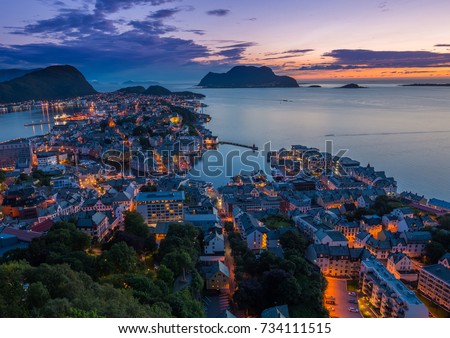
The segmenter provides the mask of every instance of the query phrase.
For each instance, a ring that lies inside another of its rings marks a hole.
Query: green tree
[[[433,241],[429,242],[431,243],[426,244],[425,249],[425,260],[427,264],[433,264],[437,263],[442,256],[446,253],[444,246],[440,243]]]
[[[149,234],[149,230],[141,214],[135,211],[131,211],[126,213],[124,222],[125,232],[138,236],[145,238],[150,235]]]
[[[0,170],[0,184],[4,182],[6,179],[6,173],[2,170]]]
[[[102,253],[98,258],[98,262],[100,273],[103,275],[115,274],[132,273],[138,272],[141,268],[141,264],[138,259],[136,252],[130,247],[125,243],[121,242],[113,245],[110,250]]]

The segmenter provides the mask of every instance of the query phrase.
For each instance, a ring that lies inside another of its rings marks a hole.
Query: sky
[[[391,1],[369,0],[195,0],[15,0],[0,2],[0,68],[34,68],[57,64],[70,64],[80,69],[90,82],[124,81],[197,82],[209,71],[224,72],[236,65],[263,65],[271,67],[277,74],[289,75],[301,81],[359,78],[363,79],[420,78],[439,79],[450,78],[450,0],[395,0]]]

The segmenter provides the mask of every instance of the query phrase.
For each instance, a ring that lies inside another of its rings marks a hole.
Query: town
[[[348,157],[334,156],[311,147],[297,144],[270,153],[266,160],[271,172],[261,170],[233,176],[226,185],[218,186],[188,174],[205,153],[220,148],[219,136],[206,129],[211,117],[204,113],[201,98],[186,93],[182,95],[141,95],[125,92],[116,92],[64,100],[24,104],[41,107],[43,119],[38,124],[52,124],[51,132],[45,135],[0,142],[0,291],[7,290],[16,297],[0,303],[0,313],[10,317],[40,316],[57,317],[199,317],[222,318],[247,317],[278,318],[301,317],[373,317],[406,318],[449,317],[450,310],[450,203],[411,192],[398,192],[396,179]],[[78,283],[78,291],[70,291]]]

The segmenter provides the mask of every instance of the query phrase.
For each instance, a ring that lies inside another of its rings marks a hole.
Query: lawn
[[[417,293],[417,297],[425,304],[434,317],[439,318],[450,318],[450,313],[441,308],[437,305],[419,293]]]

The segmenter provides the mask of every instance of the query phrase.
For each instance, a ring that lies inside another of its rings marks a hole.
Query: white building
[[[374,258],[370,258],[363,261],[361,265],[360,283],[362,292],[367,298],[378,317],[389,318],[428,318],[428,308],[418,299],[416,295],[390,273],[386,269],[381,262]]]

